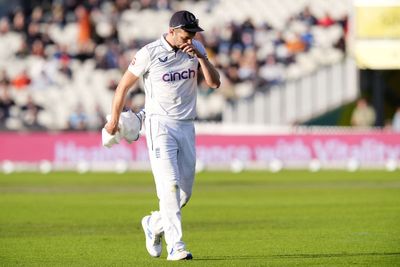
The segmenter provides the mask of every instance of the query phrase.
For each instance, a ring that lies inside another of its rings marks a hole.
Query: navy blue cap
[[[196,32],[205,31],[198,25],[199,21],[191,12],[184,10],[181,11],[178,11],[172,15],[169,25],[172,28],[176,28],[174,29],[180,28],[186,31],[191,32]]]

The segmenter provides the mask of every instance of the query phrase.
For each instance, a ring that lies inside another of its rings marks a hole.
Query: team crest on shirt
[[[168,56],[164,57],[166,58],[158,58],[159,61],[163,63],[167,61],[168,60]]]

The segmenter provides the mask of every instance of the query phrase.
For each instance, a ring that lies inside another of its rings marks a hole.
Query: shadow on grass
[[[254,256],[250,255],[242,256],[228,256],[200,257],[196,257],[195,260],[198,261],[205,260],[203,261],[210,260],[239,260],[262,259],[283,259],[288,258],[286,259],[295,258],[303,259],[312,258],[332,258],[339,257],[337,258],[346,257],[371,256],[400,256],[400,252],[367,252],[363,253],[338,253],[316,254],[293,254],[271,255],[264,255]]]

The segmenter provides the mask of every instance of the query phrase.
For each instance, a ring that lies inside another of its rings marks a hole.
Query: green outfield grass
[[[188,262],[167,262],[165,250],[159,259],[150,258],[145,250],[143,233],[140,224],[141,217],[158,208],[151,174],[142,172],[122,174],[104,173],[77,174],[73,173],[61,173],[43,174],[30,173],[0,174],[0,266],[170,266],[174,265],[205,266],[400,266],[400,172],[361,171],[353,173],[334,171],[311,173],[304,171],[285,171],[280,173],[258,172],[245,172],[238,174],[223,172],[206,172],[198,174],[191,201],[183,211],[184,239],[195,260]]]

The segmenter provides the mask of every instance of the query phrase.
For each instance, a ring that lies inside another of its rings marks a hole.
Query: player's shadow
[[[285,259],[283,258],[291,259],[300,258],[298,259],[317,258],[332,258],[339,257],[337,258],[346,257],[369,256],[400,256],[400,252],[368,252],[352,253],[348,253],[342,252],[344,253],[337,253],[315,254],[298,254],[264,255],[258,255],[228,256],[224,256],[196,257],[195,260],[203,261],[212,260],[239,260],[262,259]]]

